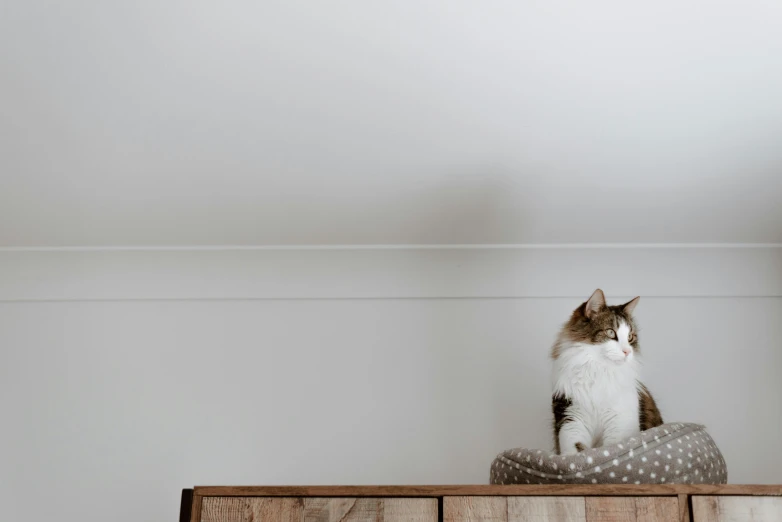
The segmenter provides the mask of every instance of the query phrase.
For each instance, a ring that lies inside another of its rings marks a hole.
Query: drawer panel
[[[443,522],[540,522],[547,521],[570,522],[611,522],[615,521],[642,522],[679,522],[679,501],[677,497],[576,497],[554,496],[536,497],[532,496],[514,497],[445,497],[443,505]]]
[[[253,521],[276,522],[304,522],[304,499],[298,498],[244,497],[204,497],[201,506],[201,522],[249,522]]]
[[[647,522],[679,522],[679,499],[675,497],[586,497],[586,522],[615,522],[624,521]]]
[[[692,496],[694,522],[717,522],[782,521],[782,497],[742,496]]]
[[[460,496],[458,497],[445,497],[443,501],[443,518],[444,522],[505,522],[509,519],[507,517],[508,503],[506,497],[492,496]]]
[[[329,498],[307,497],[300,498],[280,497],[204,497],[201,506],[201,522],[368,522],[438,522],[438,501],[433,498]]]

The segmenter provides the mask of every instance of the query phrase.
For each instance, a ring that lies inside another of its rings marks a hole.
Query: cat
[[[588,300],[579,306],[564,325],[552,348],[553,370],[553,385],[552,408],[554,419],[555,450],[559,454],[573,454],[591,448],[619,443],[624,439],[663,423],[662,417],[650,392],[638,379],[638,335],[632,314],[639,301],[637,297],[622,305],[608,306],[603,291],[598,288]]]

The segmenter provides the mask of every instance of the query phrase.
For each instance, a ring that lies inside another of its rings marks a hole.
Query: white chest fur
[[[639,418],[638,373],[636,357],[620,362],[605,358],[605,347],[601,345],[575,344],[563,348],[554,363],[553,374],[553,394],[564,396],[572,402],[566,413],[570,420],[562,426],[559,434],[561,453],[572,453],[576,451],[575,444],[579,443],[588,448],[616,443],[640,431]]]

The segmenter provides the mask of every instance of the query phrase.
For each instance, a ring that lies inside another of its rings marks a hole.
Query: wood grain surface
[[[576,497],[487,497],[463,496],[463,497],[444,497],[444,522],[650,522],[679,522],[679,504],[678,497],[612,497],[608,496]]]
[[[585,501],[583,497],[508,497],[508,522],[545,522],[549,521],[566,522],[582,522],[586,520]]]
[[[508,501],[507,497],[496,496],[492,497],[470,496],[457,496],[453,497],[445,497],[443,501],[443,522],[507,522],[508,505]]]
[[[202,505],[200,522],[438,522],[438,506],[437,499],[415,498],[343,498],[262,497],[204,497]]]
[[[678,497],[586,497],[586,522],[679,522],[680,519]]]
[[[679,519],[680,522],[691,522],[690,516],[689,503],[689,496],[685,494],[678,494]]]
[[[273,522],[304,522],[304,499],[298,498],[230,497],[208,497],[203,499],[200,522],[250,522],[254,521]]]
[[[782,521],[782,497],[747,497],[735,496],[729,497],[707,496],[692,496],[693,512],[693,522],[771,522]]]

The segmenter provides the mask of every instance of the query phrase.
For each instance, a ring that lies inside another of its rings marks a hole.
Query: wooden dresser
[[[380,521],[391,522],[520,522],[524,521],[601,522],[635,521],[640,522],[734,522],[747,521],[782,522],[782,486],[702,485],[639,485],[479,486],[423,486],[197,487],[183,491],[180,522],[338,522]]]

